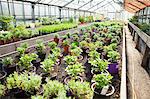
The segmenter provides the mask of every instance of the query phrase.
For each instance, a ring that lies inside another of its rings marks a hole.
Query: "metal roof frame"
[[[91,7],[86,10],[89,10],[94,7],[100,4],[106,0],[104,0]]]
[[[16,0],[17,1],[25,2],[35,4],[39,4],[51,6],[56,6],[56,7],[69,9],[82,11],[85,12],[96,13],[91,11],[86,10],[76,9],[68,7],[64,7],[56,5],[48,4],[38,2],[40,3],[31,2],[33,1],[28,1]]]
[[[93,10],[95,11],[102,7],[103,7],[107,5],[112,2],[114,2],[112,1],[114,0],[110,1],[103,5]]]
[[[70,0],[72,1],[66,3],[63,7],[64,7],[72,3],[74,0]]]
[[[94,0],[90,0],[90,1],[77,8],[78,9],[79,9],[85,6],[93,1]]]

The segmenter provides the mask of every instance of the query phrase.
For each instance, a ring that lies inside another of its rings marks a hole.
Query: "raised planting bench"
[[[91,25],[93,23],[90,23],[85,25],[79,26],[76,28],[71,29],[67,30],[65,30],[53,33],[45,35],[40,36],[25,40],[23,40],[16,42],[8,44],[2,45],[0,47],[0,58],[5,56],[9,56],[8,55],[16,53],[16,48],[20,46],[21,43],[28,43],[31,48],[34,44],[35,46],[36,40],[41,39],[45,42],[47,42],[51,40],[52,40],[52,39],[56,33],[57,33],[61,36],[63,36],[65,32],[66,33],[72,33],[72,31],[77,30],[83,27]]]
[[[142,59],[141,66],[142,66],[146,69],[150,76],[150,36],[149,36],[145,33],[142,31],[136,26],[130,22],[128,24],[129,31],[130,29],[131,34],[133,37],[133,41],[135,41],[136,45],[136,49],[141,53],[143,58]]]
[[[125,37],[125,28],[123,28],[123,39],[122,41],[123,43],[121,47],[123,48],[121,48],[122,50],[122,58],[121,63],[122,61],[121,67],[122,65],[121,70],[121,77],[120,92],[120,99],[127,99],[127,92],[126,77],[126,48],[125,44],[126,46]],[[22,43],[26,41],[27,42],[31,45],[30,46],[31,50],[35,45],[34,45],[36,40],[39,39],[43,39],[45,42],[46,43],[52,39],[54,35],[52,34],[48,34],[50,35],[46,35],[30,39],[28,40],[30,41],[26,40],[18,42],[15,42],[19,44],[14,44],[15,48],[15,50],[13,52],[6,54],[0,56],[0,58],[2,58],[6,56],[14,56],[18,53],[15,51],[17,47],[18,46]],[[73,34],[74,29],[70,29],[72,30],[67,30],[59,32],[56,32],[60,34],[61,37],[65,31],[65,33],[71,31],[72,31]],[[102,95],[102,99],[115,99],[111,96],[112,97],[103,97]],[[96,99],[100,99],[98,98],[93,98]],[[87,61],[86,59],[85,61]]]

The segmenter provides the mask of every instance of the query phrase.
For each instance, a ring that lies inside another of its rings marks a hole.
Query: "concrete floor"
[[[130,91],[128,91],[129,93],[128,92],[129,96],[129,99],[150,99],[150,78],[148,74],[144,68],[140,65],[142,60],[142,56],[139,52],[139,51],[135,49],[135,43],[136,42],[132,41],[132,37],[130,32],[129,31],[127,27],[126,28],[126,41],[127,57],[127,75],[129,80],[128,83]]]

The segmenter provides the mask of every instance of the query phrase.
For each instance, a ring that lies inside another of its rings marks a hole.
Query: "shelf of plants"
[[[6,57],[2,59],[1,69],[0,74],[0,82],[1,80],[0,89],[0,97],[8,99],[9,98],[13,99],[14,98],[27,99],[25,98],[38,99],[98,99],[103,98],[103,99],[111,97],[114,98],[119,98],[120,88],[120,69],[121,63],[122,39],[122,35],[123,23],[114,21],[107,21],[109,22],[96,23],[90,26],[82,28],[78,32],[70,34],[66,34],[61,40],[58,36],[55,36],[54,40],[45,45],[42,40],[38,40],[36,44],[35,49],[31,51],[28,50],[28,44],[26,43],[21,44],[21,46],[17,48],[19,55],[12,57]],[[45,31],[51,31],[50,29]]]

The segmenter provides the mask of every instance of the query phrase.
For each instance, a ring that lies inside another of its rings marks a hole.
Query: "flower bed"
[[[32,99],[39,98],[51,98],[49,99],[57,98],[64,99],[68,98],[83,99],[90,99],[101,98],[105,99],[105,97],[110,96],[117,98],[119,97],[120,78],[119,74],[120,58],[121,54],[120,53],[120,49],[122,38],[122,27],[123,25],[119,22],[106,22],[102,23],[95,23],[94,25],[84,28],[83,28],[75,33],[71,34],[66,34],[61,40],[58,35],[54,37],[54,41],[50,42],[46,45],[40,40],[38,40],[34,50],[30,51],[27,49],[29,44],[23,44],[17,48],[19,55],[13,59],[9,57],[10,58],[4,58],[2,62],[3,64],[3,68],[0,77],[1,82],[0,86],[2,86],[0,90],[0,95],[2,98],[8,96],[20,98],[27,98],[31,97]],[[14,69],[7,69],[11,67],[17,67]],[[5,76],[7,72],[7,77]]]

